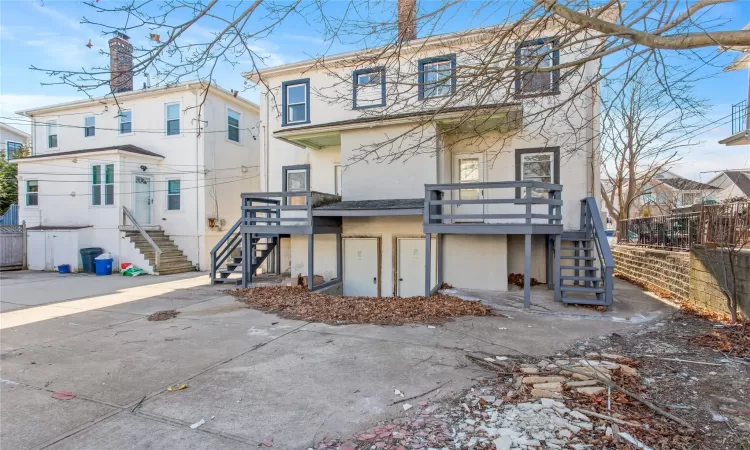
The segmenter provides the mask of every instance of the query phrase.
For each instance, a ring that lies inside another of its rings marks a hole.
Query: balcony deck
[[[258,235],[271,234],[283,237],[296,234],[308,235],[313,234],[334,234],[341,233],[341,217],[314,216],[313,209],[324,205],[341,201],[339,196],[312,191],[302,192],[270,192],[242,193],[242,215],[240,227],[240,233],[249,233]]]

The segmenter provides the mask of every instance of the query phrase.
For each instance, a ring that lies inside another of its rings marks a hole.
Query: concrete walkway
[[[223,287],[206,286],[207,274],[137,278],[105,277],[113,286],[105,290],[94,277],[60,279],[26,272],[8,278],[0,274],[1,302],[14,305],[0,314],[0,396],[0,448],[124,449],[165,448],[175,449],[250,448],[273,439],[273,448],[289,449],[306,448],[325,437],[347,436],[380,419],[405,414],[393,390],[400,389],[408,398],[449,382],[428,398],[433,402],[451,398],[484,373],[464,358],[466,350],[497,355],[524,353],[544,356],[564,348],[573,340],[626,330],[634,324],[626,320],[586,320],[572,314],[514,310],[510,317],[463,318],[432,329],[424,325],[389,327],[369,325],[331,326],[283,319],[249,309],[223,292]],[[641,301],[657,317],[667,307],[634,289],[635,300],[621,297],[620,302]],[[178,309],[180,316],[164,322],[147,322],[147,315],[163,309]],[[55,391],[74,391],[78,397],[68,401],[50,398]],[[34,290],[45,282],[63,283],[43,296]],[[168,392],[167,386],[187,382],[186,390]],[[189,426],[202,420],[206,423],[193,430]],[[88,294],[74,298],[75,291]],[[13,297],[6,299],[6,287]]]

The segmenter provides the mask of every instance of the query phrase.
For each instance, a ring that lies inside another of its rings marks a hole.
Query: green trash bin
[[[81,259],[84,273],[96,273],[95,258],[100,255],[104,252],[102,248],[84,248],[80,250]]]

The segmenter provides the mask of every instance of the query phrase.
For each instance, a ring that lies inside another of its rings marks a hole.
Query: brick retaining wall
[[[668,293],[672,299],[679,301],[690,301],[690,254],[686,252],[672,252],[645,248],[616,245],[611,249],[615,260],[615,274],[619,274],[642,283],[647,287],[661,293]]]

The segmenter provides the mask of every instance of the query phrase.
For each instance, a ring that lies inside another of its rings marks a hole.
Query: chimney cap
[[[129,36],[128,36],[121,32],[117,31],[115,31],[114,34],[114,38],[120,38],[125,40],[129,40],[130,39]]]

